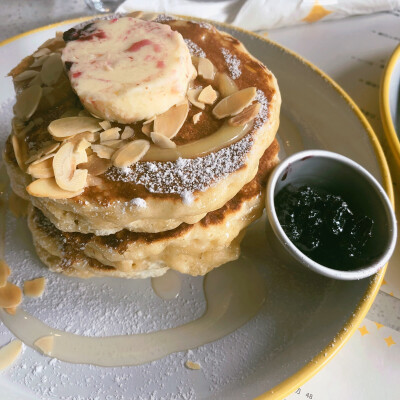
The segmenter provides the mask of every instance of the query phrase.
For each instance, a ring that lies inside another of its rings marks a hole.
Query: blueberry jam
[[[344,199],[340,196],[315,187],[305,186],[298,187],[288,184],[275,197],[275,207],[280,224],[288,237],[300,251],[313,260],[322,265],[339,270],[351,270],[364,266],[369,262],[371,257],[365,255],[366,246],[373,235],[373,229],[374,221],[367,216],[359,215],[356,211],[351,209]]]

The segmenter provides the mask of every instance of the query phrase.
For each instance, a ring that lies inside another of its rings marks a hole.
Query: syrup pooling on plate
[[[265,300],[266,294],[264,282],[256,267],[243,258],[212,271],[204,279],[204,290],[207,306],[205,313],[199,319],[177,327],[143,334],[139,334],[103,337],[89,337],[77,335],[54,329],[19,308],[15,315],[10,315],[1,310],[0,315],[3,322],[11,332],[28,346],[34,347],[38,339],[50,336],[54,337],[54,343],[51,352],[52,357],[71,363],[89,364],[112,367],[144,364],[164,357],[172,353],[192,349],[219,339],[235,331],[256,315]]]
[[[155,277],[151,278],[152,287],[155,293],[161,298],[166,300],[170,300],[178,297],[181,287],[182,280],[179,272],[169,269],[163,276]]]

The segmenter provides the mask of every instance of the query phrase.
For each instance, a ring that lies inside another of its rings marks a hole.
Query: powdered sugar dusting
[[[152,193],[178,194],[187,199],[188,193],[193,193],[196,191],[204,191],[224,178],[239,169],[246,163],[247,155],[251,148],[253,142],[253,138],[251,134],[247,134],[244,138],[234,144],[206,156],[193,159],[184,159],[180,158],[174,162],[139,162],[130,167],[131,172],[127,173],[117,168],[111,168],[105,175],[113,181],[133,182],[144,185],[146,189]]]
[[[268,101],[263,91],[259,89],[257,92],[256,99],[261,105],[260,111],[254,121],[252,132],[248,134],[241,140],[227,147],[203,157],[199,157],[194,159],[187,159],[179,158],[174,162],[139,162],[132,166],[123,169],[111,168],[105,175],[112,181],[132,182],[144,185],[147,190],[152,193],[173,194],[177,194],[181,196],[185,204],[190,204],[194,199],[188,195],[198,191],[203,191],[216,184],[230,174],[241,168],[246,162],[247,154],[250,150],[253,143],[253,137],[251,133],[261,128],[266,122],[268,118]]]
[[[259,89],[258,89],[256,93],[256,99],[261,105],[261,107],[257,116],[254,121],[254,128],[252,129],[257,129],[261,128],[262,125],[264,125],[268,118],[268,101],[263,91]]]
[[[206,58],[206,54],[205,53],[196,43],[189,39],[187,39],[185,38],[184,40],[189,49],[190,54],[194,56],[205,58]]]
[[[241,74],[240,61],[236,56],[231,54],[226,48],[222,48],[221,51],[227,64],[231,76],[234,80],[238,78]]]
[[[165,14],[160,14],[155,18],[154,22],[160,22],[158,23],[165,22],[177,19],[178,18],[175,18]]]
[[[145,200],[141,198],[135,198],[129,201],[129,202],[131,205],[136,206],[140,208],[146,208],[147,206],[147,204]]]
[[[186,191],[182,193],[181,197],[184,204],[189,205],[193,203],[194,199],[194,197],[192,193],[188,191]]]

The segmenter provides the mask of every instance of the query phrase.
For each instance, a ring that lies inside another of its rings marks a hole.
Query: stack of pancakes
[[[278,146],[275,136],[279,123],[280,96],[275,77],[263,64],[250,55],[238,40],[208,24],[160,16],[150,21],[137,13],[120,19],[98,20],[77,27],[46,42],[11,71],[17,95],[12,132],[7,142],[4,157],[14,193],[30,201],[28,222],[39,257],[51,270],[80,277],[107,276],[142,278],[163,275],[169,268],[192,275],[201,275],[239,256],[239,246],[246,227],[261,216],[264,204],[264,191],[267,175],[277,161]],[[163,45],[174,47],[175,60],[163,53]],[[155,73],[140,60],[156,63],[161,72]],[[143,63],[126,79],[123,74],[137,62]],[[126,50],[116,49],[123,42]],[[158,35],[165,35],[158,45]]]

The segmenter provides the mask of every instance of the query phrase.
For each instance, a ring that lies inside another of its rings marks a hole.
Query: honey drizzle
[[[1,320],[13,334],[27,345],[34,348],[34,344],[40,337],[54,336],[54,345],[52,349],[52,357],[68,362],[110,367],[138,365],[150,362],[176,352],[192,349],[219,339],[231,333],[243,325],[257,313],[265,300],[265,286],[256,267],[250,264],[244,265],[245,261],[242,259],[211,271],[204,279],[204,289],[207,306],[205,313],[195,321],[176,327],[149,333],[103,337],[90,337],[77,335],[52,328],[19,308],[14,315],[9,315],[4,310],[0,311]]]
[[[149,150],[141,160],[142,161],[175,161],[179,158],[185,158],[183,159],[200,157],[217,151],[224,147],[226,147],[233,143],[238,141],[246,135],[250,130],[252,124],[251,122],[241,126],[233,127],[225,123],[213,134],[193,142],[170,149],[163,149],[154,145],[151,145]]]

